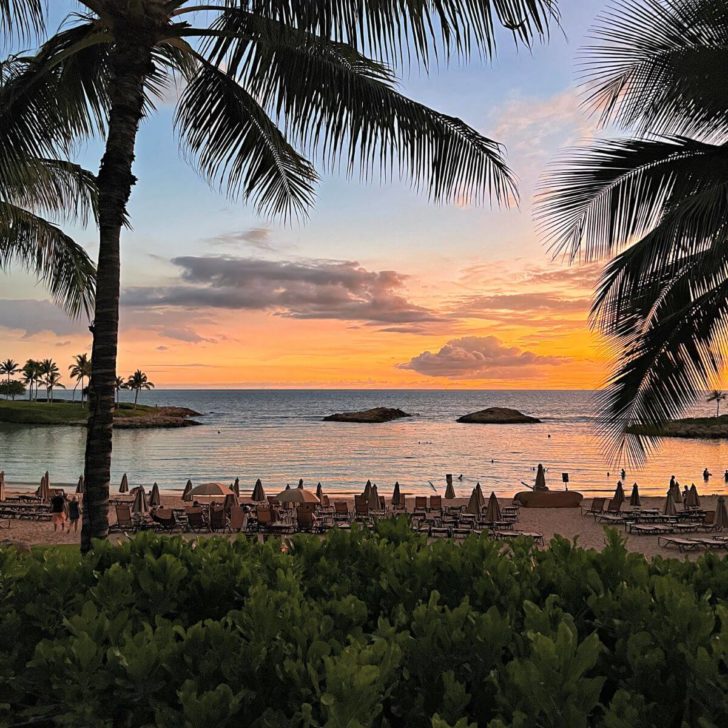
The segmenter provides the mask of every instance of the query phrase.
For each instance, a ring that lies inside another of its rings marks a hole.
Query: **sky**
[[[580,107],[574,60],[605,0],[561,0],[562,28],[529,51],[503,42],[494,61],[455,61],[426,73],[419,68],[399,69],[405,94],[460,119],[506,146],[507,159],[519,182],[520,204],[510,209],[462,204],[434,205],[403,182],[349,179],[344,174],[324,174],[308,221],[288,223],[259,217],[251,206],[213,191],[184,159],[173,131],[173,97],[142,123],[134,171],[138,179],[129,207],[132,229],[122,234],[122,291],[118,373],[125,375],[140,367],[158,387],[263,388],[385,388],[588,389],[600,386],[608,373],[606,344],[588,329],[588,310],[600,264],[577,266],[553,257],[534,227],[532,200],[537,183],[559,150],[599,133],[594,120]],[[0,359],[54,358],[65,372],[73,354],[91,350],[87,321],[72,321],[49,301],[41,285],[17,266],[0,273]],[[94,141],[79,149],[77,161],[97,171],[102,147]],[[66,225],[66,229],[95,257],[96,230]],[[72,1],[53,0],[51,26],[57,25]]]

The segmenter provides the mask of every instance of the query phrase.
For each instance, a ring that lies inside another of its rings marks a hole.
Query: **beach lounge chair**
[[[698,541],[691,539],[687,539],[678,537],[659,535],[657,544],[667,548],[671,547],[675,547],[682,553],[694,550],[702,547],[702,544]]]
[[[604,507],[606,502],[606,498],[602,497],[598,497],[592,499],[589,509],[582,509],[582,516],[592,515],[596,517],[604,511]]]
[[[425,513],[427,510],[427,496],[415,496],[415,504],[414,513]]]
[[[369,519],[369,507],[368,500],[364,496],[360,495],[355,495],[355,499],[354,504],[355,508],[354,513],[355,519]]]
[[[542,533],[532,532],[509,530],[496,530],[492,532],[494,537],[498,540],[505,540],[514,539],[522,537],[529,539],[540,546],[544,546],[544,538]]]
[[[715,519],[716,515],[715,509],[710,511],[706,511],[704,517],[703,521],[696,526],[701,530],[708,531],[712,531],[717,529],[717,524]]]
[[[438,495],[436,496],[430,496],[430,503],[429,508],[430,512],[435,512],[442,513],[442,497]]]
[[[209,514],[209,527],[211,531],[217,531],[221,532],[227,530],[229,530],[227,518],[224,508],[220,507],[211,506]]]
[[[719,539],[711,538],[694,538],[693,540],[701,544],[707,549],[728,549],[728,540]]]
[[[316,516],[312,509],[301,506],[296,511],[298,530],[302,532],[315,533],[319,533],[323,531],[320,521]]]
[[[348,505],[348,503],[344,501],[334,501],[334,520],[336,524],[349,523],[350,519],[350,515]]]
[[[185,510],[187,518],[187,530],[198,532],[208,530],[208,526],[201,508],[190,508]]]
[[[242,507],[238,506],[232,508],[230,513],[229,526],[230,530],[236,532],[246,531],[248,523],[248,516]]]
[[[162,531],[174,531],[178,526],[173,509],[158,508],[150,514],[153,521]]]
[[[629,532],[638,535],[657,535],[673,533],[673,524],[668,523],[658,524],[638,524],[636,523],[629,526]]]
[[[132,518],[130,506],[128,505],[118,505],[115,507],[116,517],[116,522],[114,530],[121,531],[134,531],[136,528]]]

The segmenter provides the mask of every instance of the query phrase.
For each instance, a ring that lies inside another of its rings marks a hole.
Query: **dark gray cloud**
[[[432,377],[469,378],[474,379],[511,377],[518,376],[518,371],[525,370],[524,374],[540,365],[555,365],[563,363],[568,359],[561,357],[543,356],[514,347],[505,346],[496,336],[469,336],[449,341],[437,352],[426,351],[412,358],[408,363],[398,364],[398,368],[412,370]]]
[[[29,299],[1,299],[0,304],[0,327],[9,329],[22,331],[25,337],[44,332],[50,332],[58,336],[89,334],[88,327],[88,322],[85,318],[76,320],[72,319],[61,309],[50,301]]]
[[[428,309],[408,301],[402,292],[406,277],[394,271],[370,271],[353,261],[319,260],[275,261],[249,257],[221,256],[183,256],[171,261],[181,269],[180,284],[163,287],[140,287],[125,289],[123,300],[125,306],[139,308],[180,308],[192,309],[217,308],[235,310],[270,311],[278,315],[300,319],[334,319],[396,325],[436,321],[440,318]]]

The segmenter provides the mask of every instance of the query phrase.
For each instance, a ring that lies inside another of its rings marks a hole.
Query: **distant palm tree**
[[[135,392],[134,402],[134,406],[136,409],[139,392],[143,389],[149,390],[154,388],[154,384],[148,381],[147,376],[145,373],[138,369],[128,379],[125,387]]]
[[[3,362],[0,362],[0,374],[7,374],[7,382],[9,386],[10,380],[11,376],[17,373],[20,369],[18,363],[11,359],[8,359]]]
[[[646,435],[626,437],[629,432],[646,424],[651,430],[678,416],[701,396],[723,367],[728,324],[728,247],[725,243],[728,214],[728,87],[724,71],[728,60],[728,0],[614,0],[600,19],[584,60],[585,98],[604,123],[615,123],[634,134],[567,151],[544,181],[537,214],[548,244],[572,260],[587,261],[612,256],[598,285],[591,316],[593,327],[611,339],[616,352],[607,388],[600,395],[600,415],[615,461],[624,455],[638,462],[647,456],[656,439]]]
[[[48,401],[52,404],[54,400],[53,397],[53,392],[56,387],[59,387],[65,389],[65,385],[60,383],[61,375],[59,371],[56,369],[48,372],[45,376],[43,382],[46,387]]]
[[[45,384],[47,392],[47,397],[50,398],[51,393],[51,389],[49,389],[48,380],[52,381],[56,379],[56,375],[60,376],[59,369],[56,363],[51,359],[44,359],[39,362],[39,378],[42,383]]]
[[[28,386],[29,401],[33,399],[34,387],[33,389],[34,383],[36,386],[40,376],[40,365],[36,360],[28,359],[22,369],[23,379]]]
[[[81,401],[83,404],[84,396],[84,379],[91,376],[92,363],[87,353],[74,355],[74,363],[69,367],[70,377],[76,379],[76,384],[73,390],[73,398],[75,398],[75,392],[80,383],[81,389]]]
[[[708,402],[716,401],[716,418],[719,417],[719,411],[721,402],[728,398],[728,395],[719,390],[713,390],[706,400]]]
[[[128,389],[127,382],[121,377],[117,376],[115,382],[116,400],[116,404],[119,405],[119,396],[120,390]]]

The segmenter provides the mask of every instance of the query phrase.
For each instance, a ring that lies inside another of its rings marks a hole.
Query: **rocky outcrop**
[[[542,422],[538,418],[532,417],[513,409],[500,407],[490,407],[458,418],[457,421],[463,423],[488,424],[529,424]]]
[[[671,421],[660,427],[642,426],[631,426],[626,430],[630,434],[657,437],[670,437],[704,439],[728,439],[728,415],[721,415],[720,417],[698,418],[688,418]]]
[[[332,414],[323,418],[324,421],[359,423],[381,423],[403,418],[412,416],[400,409],[395,408],[377,407],[368,410],[353,412],[345,412]]]

